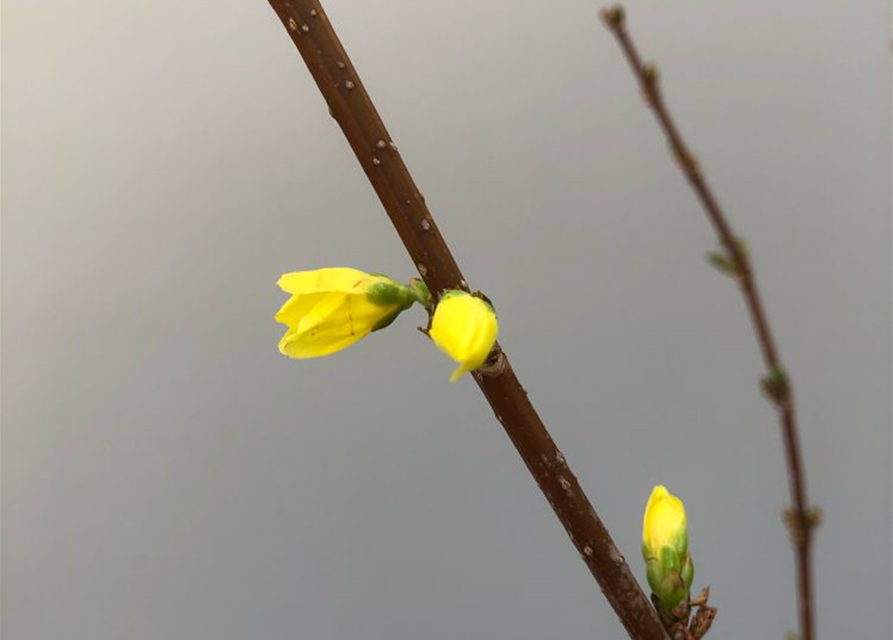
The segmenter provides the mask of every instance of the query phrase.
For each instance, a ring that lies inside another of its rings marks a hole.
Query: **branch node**
[[[501,376],[507,370],[507,360],[498,344],[497,344],[484,363],[476,371],[480,376],[490,378]]]
[[[469,289],[452,255],[440,234],[424,200],[372,103],[318,0],[268,0],[290,35],[327,103],[338,116],[338,122],[418,270],[434,297],[451,288]],[[637,640],[666,640],[667,636],[656,611],[651,607],[628,566],[611,551],[613,544],[609,533],[569,469],[562,469],[562,474],[574,491],[553,493],[554,479],[549,469],[538,463],[541,457],[556,459],[558,450],[515,375],[506,356],[498,348],[474,375],[495,414],[572,540],[587,539],[592,554],[584,552],[586,564],[631,637]],[[624,14],[618,4],[603,14],[615,33],[623,34]],[[375,170],[370,156],[376,156],[389,171]],[[304,37],[309,29],[314,36]],[[420,223],[427,219],[428,229]]]
[[[729,259],[725,253],[718,251],[713,251],[706,254],[706,258],[707,262],[717,269],[721,274],[736,278],[738,274],[738,269],[733,261]]]
[[[669,143],[670,149],[713,226],[724,251],[708,254],[707,260],[724,273],[735,276],[741,288],[763,357],[769,372],[761,381],[761,387],[779,411],[788,469],[788,475],[792,501],[797,510],[797,527],[792,529],[799,536],[797,550],[798,594],[802,640],[813,640],[813,616],[812,577],[809,530],[818,522],[818,513],[807,509],[806,488],[794,410],[793,393],[786,375],[779,365],[780,360],[745,249],[735,237],[723,211],[701,172],[696,159],[690,152],[659,91],[656,66],[644,63],[626,28],[625,19],[613,7],[602,14],[605,22],[612,31],[649,104]]]
[[[775,365],[769,373],[761,379],[761,387],[763,391],[767,396],[779,410],[784,410],[790,406],[791,400],[791,391],[787,375],[781,365]]]
[[[642,71],[645,80],[650,84],[654,84],[659,81],[660,75],[659,69],[654,61],[649,61],[643,64]]]
[[[706,256],[707,261],[718,270],[725,275],[742,279],[746,278],[749,273],[749,258],[746,244],[742,238],[736,238],[734,248],[725,245],[722,250],[709,252]]]
[[[670,146],[672,154],[683,170],[692,180],[700,180],[702,176],[700,165],[696,156],[684,148],[674,144]],[[655,96],[657,91],[655,88]]]
[[[811,536],[812,532],[821,523],[822,512],[820,507],[811,507],[806,509],[801,513],[797,510],[793,508],[787,508],[782,511],[783,520],[787,526],[792,543],[799,548]]]
[[[821,507],[814,506],[807,510],[807,519],[809,526],[811,530],[817,528],[821,523],[823,517],[823,513]]]
[[[625,11],[622,5],[616,4],[610,7],[602,9],[600,13],[603,22],[610,28],[618,30],[622,30],[625,25]]]

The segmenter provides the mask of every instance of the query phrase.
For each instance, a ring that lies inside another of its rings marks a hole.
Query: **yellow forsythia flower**
[[[409,307],[414,300],[409,287],[384,276],[369,274],[352,268],[326,268],[317,270],[286,273],[279,279],[278,284],[284,291],[293,295],[274,316],[277,321],[289,326],[278,347],[282,353],[293,358],[310,358],[328,355],[348,347],[370,333],[391,323],[399,313]]]
[[[684,506],[681,500],[669,493],[663,485],[656,485],[653,490],[646,507],[643,519],[643,547],[650,557],[659,557],[661,549],[667,546],[673,546],[679,553],[684,553],[686,544],[682,544],[682,549],[678,546],[680,541],[686,541],[686,518]]]
[[[464,374],[477,368],[485,362],[497,338],[498,326],[496,315],[491,305],[480,297],[473,296],[463,291],[451,290],[443,294],[434,312],[428,334],[439,348],[460,364],[451,375],[450,381],[455,382]]]
[[[659,485],[654,488],[646,506],[643,518],[642,553],[646,563],[647,577],[653,593],[657,597],[656,604],[663,613],[668,614],[679,604],[688,598],[694,574],[694,565],[688,547],[685,510],[682,501],[668,492],[664,486]]]

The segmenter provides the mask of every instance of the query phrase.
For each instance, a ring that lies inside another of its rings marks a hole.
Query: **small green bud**
[[[716,251],[708,252],[706,256],[707,261],[719,271],[725,275],[732,277],[740,277],[747,271],[749,258],[748,248],[743,238],[734,238],[734,247],[737,251],[741,263],[740,265],[733,252],[728,247],[724,245],[721,251]]]
[[[707,253],[706,259],[712,266],[725,275],[732,276],[737,276],[737,269],[733,261],[732,261],[723,253],[715,251]]]
[[[790,390],[787,375],[781,366],[776,366],[765,376],[761,380],[761,385],[763,390],[769,398],[778,405],[782,405],[789,401],[790,395]]]

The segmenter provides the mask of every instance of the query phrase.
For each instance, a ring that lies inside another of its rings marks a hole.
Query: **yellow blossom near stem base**
[[[688,545],[685,510],[682,501],[668,492],[664,486],[659,485],[654,488],[646,506],[643,518],[642,553],[646,564],[647,578],[660,609],[665,614],[689,597],[689,592],[693,579],[694,568],[691,556],[687,549]]]
[[[450,382],[455,382],[463,375],[481,366],[486,360],[495,343],[498,332],[498,325],[496,315],[491,305],[481,298],[463,291],[449,290],[442,295],[432,317],[429,335],[436,345],[459,364],[450,377]]]
[[[669,493],[663,485],[656,485],[653,490],[647,503],[643,518],[643,544],[649,556],[655,557],[659,556],[659,549],[672,544],[679,553],[684,553],[687,544],[686,531],[686,516],[683,503],[679,498]]]
[[[278,282],[279,287],[292,295],[275,316],[275,320],[289,327],[278,345],[283,354],[293,358],[311,358],[329,355],[350,346],[372,332],[390,324],[400,312],[411,306],[415,299],[409,287],[382,275],[370,274],[352,268],[327,268],[283,274]]]

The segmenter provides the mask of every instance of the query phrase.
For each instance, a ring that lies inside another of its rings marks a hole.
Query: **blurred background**
[[[384,331],[329,359],[299,362],[280,356],[274,313],[286,297],[274,285],[281,272],[343,265],[410,278],[412,264],[276,15],[264,0],[120,1],[4,0],[2,32],[2,633],[8,640],[206,638],[408,639],[624,637],[624,632],[469,376],[450,386],[451,363],[414,329],[425,320],[416,308]],[[597,19],[598,2],[331,0],[324,4],[471,285],[488,293],[501,316],[501,341],[537,408],[641,581],[641,511],[653,485],[662,482],[686,501],[697,586],[712,585],[716,639],[781,638],[796,626],[793,554],[779,513],[789,500],[780,435],[773,410],[756,389],[762,366],[739,292],[703,260],[716,244],[711,229],[673,161],[614,40]],[[773,327],[796,388],[810,497],[825,513],[814,546],[819,637],[880,638],[891,636],[891,13],[889,1],[626,2],[631,29],[645,56],[659,63],[669,103],[736,229],[748,242]]]

